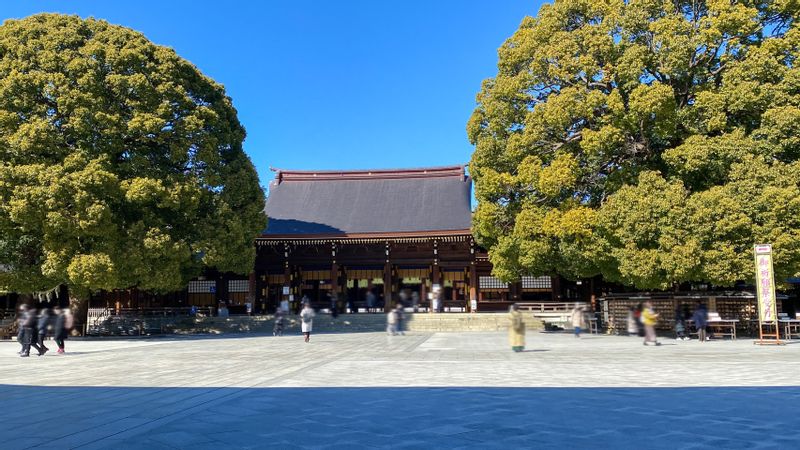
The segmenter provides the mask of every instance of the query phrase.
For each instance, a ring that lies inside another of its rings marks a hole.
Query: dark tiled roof
[[[397,170],[319,172],[277,171],[275,180],[271,182],[265,210],[270,220],[265,235],[343,235],[367,233],[419,232],[469,230],[471,221],[471,180],[465,176],[463,166]]]

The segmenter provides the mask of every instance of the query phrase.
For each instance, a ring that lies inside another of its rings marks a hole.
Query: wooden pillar
[[[257,302],[256,297],[257,299],[256,291],[257,293],[257,280],[255,271],[251,271],[249,275],[248,282],[248,289],[247,302],[249,302],[251,306],[251,314],[256,312],[258,308]]]
[[[339,291],[339,265],[334,262],[331,266],[331,271],[330,275],[331,281],[331,287],[332,293],[336,293],[338,297]]]
[[[339,267],[336,261],[336,253],[337,249],[335,243],[331,243],[331,256],[332,260],[330,277],[331,279],[331,297],[334,302],[333,308],[339,309],[340,296],[339,279]]]
[[[552,276],[551,279],[551,290],[552,300],[556,302],[562,301],[561,289],[560,278],[559,276]]]
[[[522,286],[521,282],[513,282],[515,283],[510,283],[509,287],[510,293],[510,300],[513,302],[518,302],[520,299],[521,292],[522,290]]]
[[[469,271],[469,296],[468,300],[469,304],[470,312],[477,312],[478,295],[479,287],[479,280],[476,267],[473,260],[470,266]],[[475,308],[472,307],[474,303]]]
[[[426,277],[421,279],[420,292],[420,302],[425,302],[428,300],[427,297],[427,281]],[[430,302],[428,302],[429,306],[430,308]]]
[[[437,303],[441,304],[442,299],[442,288],[440,278],[440,274],[439,267],[436,263],[432,267],[432,285],[431,290],[434,297],[431,301],[431,305],[430,312],[439,312],[434,310],[434,304]],[[438,285],[439,289],[437,291],[436,286]]]
[[[291,291],[291,270],[287,262],[284,269],[284,279],[283,284],[281,288],[281,303],[286,302],[285,304],[287,309],[287,312],[291,310],[292,306],[289,302]],[[278,306],[281,307],[281,305]]]
[[[385,312],[389,312],[393,308],[392,289],[392,270],[390,262],[386,262],[384,266],[383,278],[384,300],[384,308]]]

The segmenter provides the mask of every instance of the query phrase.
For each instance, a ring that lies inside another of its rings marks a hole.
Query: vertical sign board
[[[777,316],[777,310],[772,259],[772,250],[770,244],[758,244],[754,246],[754,252],[756,272],[756,279],[757,297],[759,313],[759,321],[760,341],[765,335],[762,327],[766,324],[772,324],[775,328],[775,333],[767,336],[775,336],[777,342],[779,341]]]
[[[755,253],[756,275],[757,292],[759,311],[759,319],[762,323],[767,322],[771,323],[777,321],[777,314],[775,288],[773,273],[772,252],[770,244],[754,245]]]

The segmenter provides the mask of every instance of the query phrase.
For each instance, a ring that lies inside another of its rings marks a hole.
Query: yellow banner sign
[[[777,319],[777,313],[775,289],[772,258],[772,250],[770,244],[761,244],[754,246],[756,273],[757,298],[759,307],[759,318],[760,322],[775,322]]]

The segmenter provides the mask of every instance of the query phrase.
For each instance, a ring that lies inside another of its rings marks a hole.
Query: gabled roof
[[[471,179],[465,174],[463,165],[414,169],[339,171],[298,171],[276,170],[276,176],[270,185],[265,211],[269,219],[265,237],[345,236],[371,234],[390,235],[394,233],[469,232],[471,221]]]

